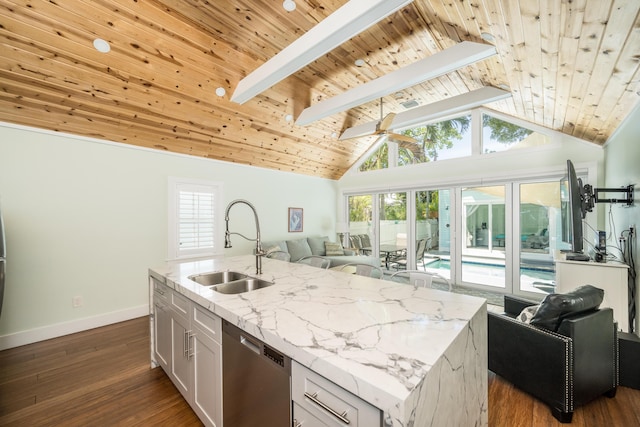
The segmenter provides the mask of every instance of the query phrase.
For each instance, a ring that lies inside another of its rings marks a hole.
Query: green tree
[[[385,141],[365,162],[363,162],[359,169],[361,171],[366,171],[383,169],[388,168],[388,145]]]
[[[417,140],[416,144],[404,142],[399,142],[399,164],[422,163],[437,160],[439,150],[452,148],[455,141],[461,140],[464,134],[469,128],[471,121],[470,115],[457,118],[439,122],[429,125],[416,127],[402,132],[405,135],[412,137]]]
[[[491,131],[491,139],[492,139],[501,143],[509,145],[521,141],[532,133],[533,131],[519,126],[515,124],[507,122],[492,116],[483,113],[483,127],[489,127]]]

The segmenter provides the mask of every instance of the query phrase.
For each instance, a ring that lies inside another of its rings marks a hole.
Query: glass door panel
[[[501,288],[505,289],[505,243],[508,238],[506,231],[505,204],[505,186],[496,186],[462,188],[462,215],[463,225],[461,270],[463,282]]]
[[[553,252],[556,248],[556,243],[561,241],[561,230],[560,185],[558,181],[544,182],[520,184],[520,264],[519,268],[520,284],[520,290],[524,292],[531,292],[544,294],[553,292],[555,288],[555,265],[553,261]]]
[[[348,200],[349,210],[349,226],[348,247],[356,251],[360,254],[371,254],[372,250],[373,232],[372,227],[373,195],[357,195],[355,196],[349,196]]]
[[[450,190],[427,190],[415,192],[415,205],[416,213],[415,217],[416,243],[416,264],[411,268],[416,268],[439,274],[449,279],[451,278],[450,259],[451,242],[450,194]],[[425,249],[421,254],[418,250],[420,247],[419,242],[426,239]]]
[[[407,264],[407,248],[414,246],[409,244],[408,238],[407,215],[407,192],[401,193],[384,193],[378,195],[379,207],[379,252],[381,259],[381,265],[388,269],[406,268]]]

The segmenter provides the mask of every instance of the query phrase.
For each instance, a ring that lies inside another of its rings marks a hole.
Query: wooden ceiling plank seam
[[[540,24],[542,63],[542,80],[544,111],[542,121],[543,126],[552,129],[554,125],[553,120],[556,113],[555,106],[556,90],[557,88],[555,83],[559,68],[558,62],[559,52],[560,24],[561,25],[560,15],[555,6],[556,0],[540,0]]]
[[[204,35],[195,34],[199,37],[187,37],[174,29],[175,19],[166,13],[161,16],[162,21],[153,25],[133,9],[126,17],[134,17],[138,19],[132,24],[126,19],[121,19],[111,23],[106,16],[101,20],[108,23],[105,27],[116,40],[128,37],[119,44],[122,50],[129,50],[140,53],[144,51],[144,47],[149,46],[146,50],[148,54],[165,58],[170,64],[175,65],[174,58],[180,58],[183,67],[193,72],[197,70],[205,77],[210,78],[214,74],[219,74],[228,78],[240,72],[240,68],[236,64],[242,61],[226,61],[224,55],[216,54],[211,47],[212,40],[204,41]],[[111,2],[104,2],[100,0],[92,0],[88,7],[96,13],[96,4],[103,4],[105,9],[113,7]],[[126,9],[118,7],[118,13],[123,14]],[[219,79],[217,86],[221,85],[225,80]],[[179,56],[170,52],[180,52]],[[181,74],[174,76],[180,79]],[[132,3],[139,4],[144,2]]]
[[[515,115],[519,115],[525,118],[524,108],[523,89],[518,78],[519,74],[514,56],[513,48],[510,41],[511,26],[506,23],[505,16],[501,4],[498,0],[482,0],[484,7],[490,18],[490,23],[491,33],[494,37],[494,43],[499,54],[500,61],[503,65],[505,75],[508,81],[512,96],[511,102],[513,103]]]
[[[542,51],[540,17],[540,7],[539,0],[526,0],[520,2],[520,10],[522,22],[527,35],[524,46],[524,54],[522,58],[526,63],[525,67],[529,76],[530,90],[530,97],[533,123],[540,124],[544,123],[544,91],[542,81]]]
[[[567,111],[567,115],[573,124],[572,135],[576,136],[583,133],[581,130],[584,126],[582,122],[589,119],[581,113],[581,109],[584,104],[590,81],[594,79],[593,72],[605,31],[606,22],[593,17],[595,15],[590,9],[602,5],[606,5],[607,15],[609,10],[610,5],[608,1],[604,1],[600,3],[587,3],[585,8],[578,50],[576,57],[573,63],[574,71],[571,89],[572,97],[568,100]]]
[[[119,119],[119,123],[125,122],[141,124],[147,123],[151,127],[155,126],[159,123],[168,130],[174,132],[178,132],[182,129],[188,132],[202,133],[202,131],[211,129],[216,127],[220,129],[215,133],[203,133],[209,138],[215,138],[224,132],[219,125],[213,127],[204,125],[191,123],[188,118],[180,119],[174,115],[168,115],[158,120],[157,114],[145,114],[143,109],[134,108],[128,109],[121,102],[119,105],[111,107],[109,116]],[[87,109],[84,103],[70,100],[65,106],[71,110],[89,112],[99,110],[94,108]],[[51,103],[55,103],[55,96],[47,97],[43,87],[38,93],[41,102]],[[323,155],[319,152],[314,150],[306,150],[306,153],[315,157]],[[18,80],[13,79],[14,86]],[[236,132],[243,131],[240,127]],[[154,116],[156,120],[149,118]],[[268,139],[274,139],[270,135]],[[117,111],[123,111],[121,114]],[[277,135],[279,138],[283,135]]]
[[[37,40],[46,40],[46,36],[39,37],[40,30],[35,27],[29,27],[33,32],[28,31],[23,22],[12,20],[8,25],[13,24],[21,30],[19,37],[23,37],[22,34],[29,33],[31,38],[24,38],[24,45],[41,49],[41,55],[46,58],[52,60],[60,61],[64,58],[68,58],[70,64],[73,64],[74,68],[79,68],[84,65],[101,74],[110,70],[116,73],[116,68],[112,68],[94,59],[101,54],[94,51],[92,47],[85,47],[87,55],[82,55],[75,53],[77,48],[83,46],[67,38],[58,41],[57,46],[67,46],[68,55],[64,55],[55,53],[54,46],[50,44],[42,44],[34,42]],[[146,70],[144,75],[136,76],[136,79],[146,82],[152,82],[157,79],[153,76],[159,75]],[[195,75],[190,77],[185,76],[183,81],[195,84],[201,84],[197,81],[204,81],[204,76],[197,79]],[[166,78],[164,85],[175,87],[176,81],[171,82]],[[143,70],[138,63],[131,63],[135,66],[135,70]],[[180,80],[183,79],[179,74],[176,79]],[[212,82],[211,85],[211,94],[214,89]],[[0,28],[0,35],[5,31]],[[125,68],[132,69],[129,67],[120,67]],[[171,71],[167,68],[166,72]],[[35,34],[33,31],[39,31]],[[155,83],[159,85],[162,83]]]
[[[640,45],[640,41],[637,37],[633,41],[633,30],[626,34],[619,30],[623,28],[637,28],[638,18],[640,11],[640,2],[623,10],[620,6],[620,0],[615,0],[606,11],[608,18],[603,25],[603,31],[597,51],[590,78],[580,110],[581,121],[583,126],[583,130],[573,135],[584,139],[587,129],[592,129],[589,124],[597,113],[600,103],[609,106],[604,112],[608,114],[613,107],[607,100],[612,92],[607,92],[605,87],[609,87],[609,80],[613,78],[624,77],[615,75],[624,72],[619,70],[629,69],[629,66],[619,67],[625,46],[634,45]],[[604,11],[600,9],[593,12],[592,20],[599,20]]]
[[[475,18],[475,13],[471,5],[465,2],[445,2],[445,10],[448,10],[448,16],[451,22],[457,30],[458,38],[462,40],[473,41],[494,46],[492,43],[487,43],[481,39],[477,20]],[[483,76],[487,71],[486,61],[482,61],[471,65],[464,68],[464,70],[459,70],[458,73],[467,75],[467,79],[462,79],[465,81],[471,80],[481,84],[486,80]],[[474,89],[467,83],[467,90]]]
[[[632,46],[640,45],[640,25],[635,25],[631,38],[636,39],[626,44],[619,57],[616,67],[619,71],[613,74],[606,84],[603,89],[603,94],[608,95],[598,100],[597,106],[591,119],[587,126],[588,129],[594,129],[599,130],[606,129],[608,132],[599,132],[597,142],[602,143],[606,141],[607,135],[611,134],[622,121],[619,113],[621,109],[628,111],[634,108],[640,101],[640,64],[638,61],[638,50]],[[618,88],[623,86],[625,89],[618,98],[612,94],[619,93]],[[618,66],[623,61],[629,65],[623,66]],[[640,24],[640,17],[636,19],[636,24]],[[635,67],[634,72],[631,72],[632,67]]]
[[[574,119],[568,112],[572,96],[573,79],[578,77],[576,72],[574,72],[574,67],[579,50],[581,27],[583,21],[586,0],[577,0],[570,3],[560,3],[561,14],[563,22],[561,29],[559,59],[559,71],[560,75],[558,85],[558,94],[555,108],[561,112],[557,121],[555,129],[562,132],[572,135],[575,126]]]
[[[517,81],[520,82],[521,95],[523,102],[523,112],[528,121],[535,122],[533,103],[531,76],[526,68],[528,52],[526,46],[527,42],[524,18],[522,14],[522,1],[514,1],[512,2],[503,2],[503,10],[506,14],[505,19],[509,23],[512,46],[511,51],[517,66],[517,70],[519,75]],[[526,2],[531,0],[522,0]],[[534,0],[537,4],[537,0]]]

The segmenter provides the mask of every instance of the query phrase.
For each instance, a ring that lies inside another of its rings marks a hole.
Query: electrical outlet
[[[78,308],[83,306],[83,297],[81,296],[76,296],[72,298],[72,304],[73,308]]]

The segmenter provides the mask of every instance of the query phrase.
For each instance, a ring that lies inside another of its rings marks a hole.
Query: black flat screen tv
[[[583,226],[582,221],[585,217],[587,211],[584,204],[585,196],[582,180],[578,178],[571,160],[567,160],[567,174],[561,181],[561,207],[562,229],[562,241],[570,245],[571,249],[566,254],[566,260],[587,261],[591,258],[583,252]]]

